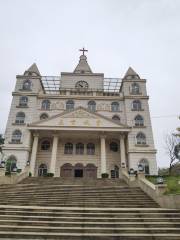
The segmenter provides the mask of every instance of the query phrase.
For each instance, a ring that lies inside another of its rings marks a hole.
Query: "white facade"
[[[124,168],[137,170],[139,163],[145,164],[146,173],[153,175],[157,174],[156,153],[154,145],[148,101],[149,98],[146,91],[146,80],[140,78],[138,74],[130,67],[122,80],[119,92],[114,92],[115,85],[109,79],[109,84],[113,87],[108,90],[104,86],[104,74],[100,73],[93,73],[88,65],[86,56],[81,54],[79,62],[73,73],[68,73],[62,72],[60,77],[42,77],[34,63],[23,75],[18,75],[14,92],[5,134],[5,139],[4,152],[8,158],[14,157],[17,161],[17,167],[22,170],[30,160],[31,174],[35,176],[44,172],[54,173],[55,176],[91,176],[91,170],[93,176],[101,177],[101,173],[108,173],[110,177],[121,175],[121,169]],[[42,120],[42,114],[47,118]]]

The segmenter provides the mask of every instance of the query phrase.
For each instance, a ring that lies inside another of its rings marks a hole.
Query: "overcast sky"
[[[78,49],[84,46],[89,50],[88,55],[88,61],[91,67],[94,72],[104,72],[105,77],[122,77],[129,66],[132,66],[140,76],[147,79],[147,88],[150,99],[149,103],[151,112],[155,144],[158,151],[157,158],[159,166],[167,166],[169,161],[164,148],[164,135],[170,132],[174,132],[180,122],[177,117],[180,113],[180,10],[180,0],[0,0],[0,132],[4,132],[5,128],[11,101],[11,93],[14,88],[17,74],[21,74],[34,62],[36,62],[42,75],[59,75],[61,71],[72,71],[78,62],[79,56]]]

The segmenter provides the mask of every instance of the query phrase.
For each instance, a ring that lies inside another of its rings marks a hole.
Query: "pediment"
[[[112,120],[99,114],[95,113],[93,113],[84,108],[80,107],[70,112],[69,111],[53,116],[48,119],[39,121],[40,122],[33,123],[28,126],[51,127],[92,127],[97,128],[95,127],[112,128],[128,128],[128,126],[127,126],[113,122]]]

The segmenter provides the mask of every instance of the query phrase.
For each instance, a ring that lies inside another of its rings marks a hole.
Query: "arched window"
[[[40,120],[43,120],[48,118],[48,115],[46,113],[42,113],[40,116]]]
[[[95,153],[95,144],[92,143],[88,143],[87,146],[87,154],[90,155],[94,155]]]
[[[66,143],[64,147],[64,154],[73,154],[73,144],[71,143]]]
[[[29,80],[25,80],[23,83],[23,90],[31,90],[31,81]]]
[[[12,141],[11,139],[12,143],[20,143],[21,141],[22,134],[20,130],[15,130],[12,135]]]
[[[120,121],[120,117],[116,115],[115,114],[112,118],[112,120],[119,123]]]
[[[144,126],[144,120],[142,116],[141,115],[137,115],[134,120],[135,122],[135,126]]]
[[[131,87],[131,93],[134,94],[139,94],[140,92],[140,88],[138,83],[133,83]]]
[[[140,110],[141,110],[141,104],[140,100],[134,100],[132,104],[132,109],[137,111]]]
[[[47,100],[43,100],[42,102],[41,109],[46,110],[50,110],[50,101],[46,99]]]
[[[74,108],[74,101],[72,100],[68,100],[66,103],[66,110],[73,110]]]
[[[24,107],[26,107],[28,104],[28,97],[26,96],[21,96],[19,100],[19,106]]]
[[[144,133],[141,132],[137,134],[136,137],[137,144],[142,144],[140,145],[146,144],[146,137]]]
[[[95,101],[89,101],[88,104],[88,110],[95,112],[96,110],[96,105]]]
[[[111,111],[114,112],[118,112],[119,110],[119,103],[117,102],[112,102],[111,107]]]
[[[45,176],[47,173],[47,165],[45,164],[41,164],[38,169],[38,176]]]
[[[84,154],[84,144],[80,143],[76,144],[76,154]]]
[[[16,114],[16,118],[15,123],[18,124],[23,124],[25,120],[25,113],[21,112],[19,112]]]
[[[49,140],[43,140],[41,143],[41,150],[45,150],[46,151],[50,150],[50,147],[51,145]]]
[[[9,172],[13,172],[16,168],[17,170],[17,160],[15,156],[11,155],[11,157],[10,155],[6,161],[6,171]]]
[[[149,164],[147,159],[141,159],[139,163],[139,164],[143,166],[144,170],[144,173],[148,175],[149,173]]]
[[[110,145],[110,150],[114,152],[118,152],[118,144],[115,142],[111,142]]]

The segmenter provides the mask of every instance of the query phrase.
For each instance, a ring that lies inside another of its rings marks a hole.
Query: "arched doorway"
[[[119,167],[116,165],[115,165],[113,170],[111,170],[111,178],[119,178]]]
[[[147,159],[141,159],[139,163],[140,164],[144,167],[144,173],[147,175],[149,175],[150,171],[149,173],[149,164]]]
[[[114,168],[115,172],[115,178],[119,178],[119,168],[116,164]]]
[[[64,178],[69,177],[73,177],[73,166],[69,163],[64,164],[61,168],[60,173],[61,178],[62,177],[66,177]]]
[[[77,163],[74,168],[74,177],[76,177],[80,178],[84,177],[84,168],[83,164]]]
[[[45,164],[41,164],[38,169],[38,176],[45,176],[47,173],[47,165]]]
[[[87,164],[85,168],[85,172],[84,176],[88,178],[97,178],[97,167],[93,164]]]
[[[6,171],[9,172],[13,172],[15,168],[16,169],[17,168],[16,164],[17,166],[17,160],[15,156],[11,155],[10,158],[9,156],[6,162]]]

